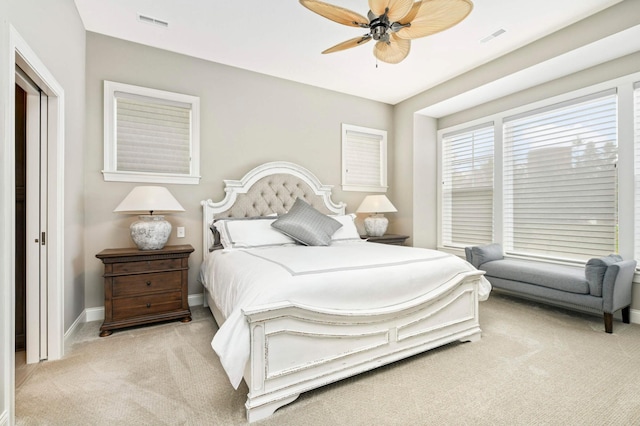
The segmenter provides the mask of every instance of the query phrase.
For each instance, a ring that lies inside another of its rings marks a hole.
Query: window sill
[[[102,171],[105,182],[106,181],[148,183],[169,184],[192,184],[194,185],[199,184],[200,176],[175,175],[143,173],[128,173],[108,171]]]

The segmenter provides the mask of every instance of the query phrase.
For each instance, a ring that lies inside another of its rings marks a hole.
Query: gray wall
[[[107,80],[199,96],[201,104],[201,181],[199,185],[166,185],[187,211],[166,217],[175,226],[186,226],[186,238],[177,239],[174,232],[168,244],[190,243],[196,249],[190,260],[189,294],[202,293],[197,277],[202,256],[201,237],[201,200],[209,198],[219,200],[223,198],[223,179],[239,179],[252,168],[264,162],[280,160],[295,162],[311,170],[323,183],[334,185],[334,200],[347,202],[349,212],[353,212],[366,194],[341,191],[341,122],[388,130],[390,186],[394,187],[393,108],[388,105],[209,62],[92,33],[87,33],[86,91],[87,99],[87,131],[85,166],[86,296],[86,308],[103,306],[102,263],[93,256],[104,248],[133,246],[128,234],[128,227],[134,217],[117,215],[111,212],[136,183],[104,182],[101,171],[103,167],[103,80]],[[392,200],[395,194],[391,190],[388,194]]]
[[[9,83],[11,64],[8,40],[9,28],[13,26],[65,91],[65,151],[64,214],[65,239],[64,252],[64,325],[66,330],[84,309],[84,220],[83,203],[84,192],[83,179],[84,174],[85,32],[73,0],[10,0],[0,2],[0,112],[0,133],[2,140],[2,165],[4,180],[1,186],[2,200],[0,221],[4,234],[6,229],[14,230],[13,214],[6,216],[8,204],[13,202],[13,149],[7,149],[14,143],[5,130],[8,111],[13,110],[13,101],[9,95]],[[0,372],[0,381],[3,385],[0,397],[0,424],[10,405],[10,398],[6,390],[13,387],[7,368],[13,348],[6,345],[14,329],[5,321],[7,312],[13,312],[13,300],[0,296],[0,350],[2,361]],[[0,294],[8,295],[8,286],[13,286],[13,246],[10,253],[4,250],[0,253],[0,268],[4,274],[0,284],[2,290]],[[13,241],[13,231],[8,231],[2,238],[4,242]],[[50,185],[63,185],[63,182],[49,182]],[[10,270],[10,278],[6,277]]]
[[[84,171],[85,63],[85,31],[74,2],[69,0],[52,2],[43,0],[10,0],[11,23],[34,51],[64,90],[65,102],[65,139],[64,226],[64,318],[65,330],[74,322],[84,309],[84,188],[83,181]],[[49,185],[60,185],[60,182],[49,182]]]

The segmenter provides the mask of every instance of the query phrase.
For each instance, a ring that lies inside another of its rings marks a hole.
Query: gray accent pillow
[[[586,264],[585,269],[585,277],[589,284],[590,292],[591,296],[602,297],[603,280],[608,267],[613,264],[623,260],[621,256],[616,254],[611,254],[604,257],[590,259]]]
[[[270,225],[274,228],[304,245],[313,246],[326,246],[330,244],[332,235],[343,225],[340,222],[318,211],[300,198],[297,198],[288,213],[280,216]]]

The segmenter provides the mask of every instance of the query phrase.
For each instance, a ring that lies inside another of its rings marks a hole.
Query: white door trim
[[[15,69],[16,63],[49,96],[48,105],[49,114],[48,133],[49,150],[48,155],[48,179],[52,184],[48,186],[48,216],[49,226],[48,259],[49,284],[48,289],[48,356],[50,360],[62,358],[64,349],[64,212],[64,90],[47,68],[13,26],[9,25],[9,56],[5,70],[9,81],[7,105],[5,112],[5,128],[3,168],[4,191],[0,192],[3,197],[3,231],[5,236],[2,248],[2,262],[5,266],[2,276],[7,285],[3,300],[3,322],[8,325],[7,336],[2,357],[4,361],[2,369],[8,373],[8,379],[3,385],[3,392],[8,410],[7,417],[10,424],[15,420],[15,285],[15,197]]]

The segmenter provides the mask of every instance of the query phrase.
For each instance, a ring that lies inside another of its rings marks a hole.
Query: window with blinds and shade
[[[491,243],[493,239],[493,224],[494,128],[492,122],[477,127],[443,135],[442,140],[443,167],[442,174],[442,241],[444,246],[459,247]]]
[[[617,252],[617,101],[615,89],[522,114],[505,118],[503,130],[504,156],[504,244],[507,252],[536,256],[581,260]]]
[[[386,192],[387,188],[387,131],[342,124],[342,186],[344,191]]]
[[[199,98],[191,96],[105,81],[105,180],[112,180],[140,182],[177,183],[198,183],[199,143],[197,123],[199,110]]]
[[[191,111],[190,104],[166,103],[160,100],[134,96],[120,92],[116,92],[117,128],[116,141],[117,149],[116,154],[118,171],[164,173],[188,175],[190,171],[191,158],[190,151],[190,133]]]

